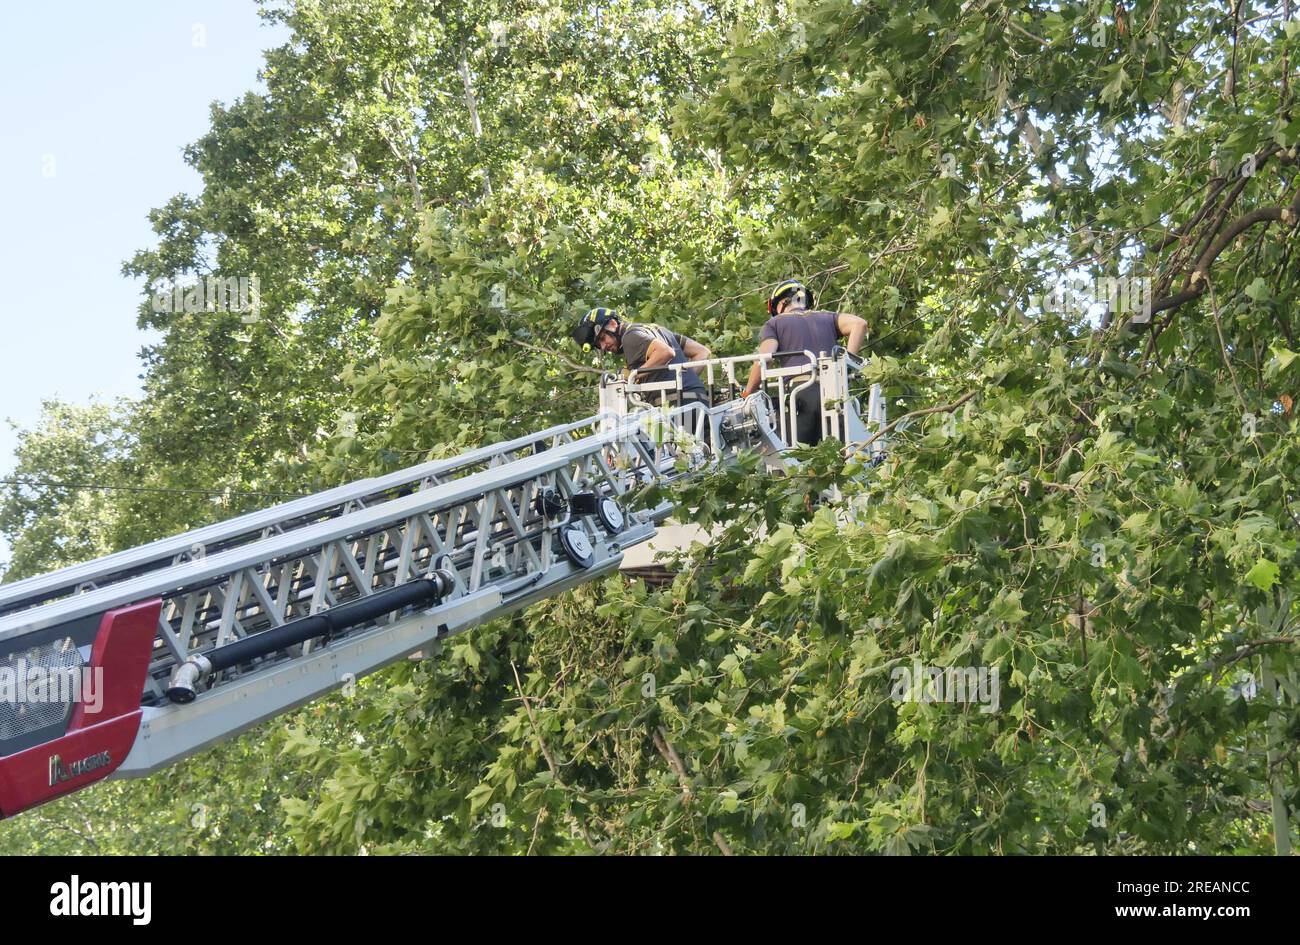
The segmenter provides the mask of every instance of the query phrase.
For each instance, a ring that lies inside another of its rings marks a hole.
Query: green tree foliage
[[[84,407],[46,400],[38,427],[18,433],[14,472],[0,484],[0,532],[12,548],[9,562],[0,565],[0,577],[11,582],[106,554],[112,550],[113,506],[105,500],[105,492],[122,483],[120,468],[131,444],[122,427],[125,405],[94,404]]]
[[[862,313],[874,325],[868,380],[884,385],[896,423],[881,467],[825,442],[790,477],[768,478],[748,458],[679,490],[681,516],[716,528],[717,538],[685,555],[669,587],[610,578],[450,641],[436,658],[395,667],[364,685],[357,701],[331,700],[148,781],[122,790],[114,823],[166,823],[138,843],[210,844],[156,798],[222,796],[223,850],[334,852],[1267,852],[1275,845],[1267,805],[1272,775],[1296,804],[1297,703],[1238,686],[1245,673],[1296,677],[1296,266],[1299,116],[1293,111],[1300,23],[1284,4],[895,2],[434,4],[302,1],[269,8],[295,30],[291,44],[268,55],[268,92],[214,111],[213,132],[190,151],[206,189],[154,213],[160,240],[131,270],[156,280],[205,270],[259,272],[264,317],[246,329],[208,314],[144,316],[162,335],[125,452],[132,482],[298,489],[398,466],[592,411],[598,359],[563,347],[570,322],[591,303],[618,305],[704,339],[719,355],[751,351],[766,285],[793,273],[807,278],[826,305]],[[901,700],[896,678],[916,666],[997,671],[998,705]],[[99,551],[63,509],[24,512],[10,502],[0,513],[20,542],[39,521],[75,555]],[[201,499],[153,518],[132,498],[112,539],[217,517]],[[75,837],[122,832],[82,818],[75,798],[53,814]],[[69,460],[32,453],[32,476]]]

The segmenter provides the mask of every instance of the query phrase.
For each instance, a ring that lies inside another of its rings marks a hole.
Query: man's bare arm
[[[674,348],[655,338],[648,347],[646,356],[639,370],[649,370],[661,367],[668,364],[675,356]]]
[[[752,367],[743,396],[748,396],[757,391],[761,381],[761,361],[756,361]],[[771,338],[763,340],[758,349],[758,354],[769,354],[776,351],[778,343],[777,339]]]
[[[675,355],[673,348],[656,338],[652,340],[648,347],[644,361],[635,369],[629,367],[628,376],[635,381],[636,377],[641,373],[665,366],[672,360]]]
[[[870,327],[865,320],[855,315],[840,312],[837,317],[837,330],[848,338],[846,348],[850,354],[857,355]]]
[[[711,353],[710,349],[691,338],[684,336],[680,336],[685,356],[691,361],[701,361],[711,359]]]

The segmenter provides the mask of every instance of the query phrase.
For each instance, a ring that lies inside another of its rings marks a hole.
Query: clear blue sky
[[[230,102],[261,85],[257,78],[263,51],[287,41],[286,29],[264,25],[252,0],[78,0],[53,4],[6,4],[0,38],[0,317],[3,345],[0,375],[0,477],[12,472],[15,440],[6,418],[28,427],[38,419],[42,399],[57,398],[78,402],[139,393],[141,365],[137,354],[147,339],[135,326],[141,286],[119,274],[122,262],[153,242],[146,214],[179,192],[198,193],[200,177],[183,162],[182,149],[205,132],[212,101]],[[9,556],[0,540],[0,562]]]

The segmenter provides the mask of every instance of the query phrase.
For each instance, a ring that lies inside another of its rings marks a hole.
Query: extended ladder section
[[[647,541],[673,507],[666,501],[649,507],[639,497],[648,485],[686,477],[743,449],[758,448],[780,465],[799,384],[820,383],[825,434],[849,441],[867,432],[848,387],[850,359],[839,353],[804,367],[802,380],[763,361],[764,391],[747,398],[657,407],[649,398],[669,401],[681,383],[639,386],[608,378],[602,385],[600,414],[515,440],[336,489],[54,573],[0,587],[0,815],[8,816],[109,776],[143,776],[418,651],[433,655],[447,636],[612,572],[628,547]],[[736,366],[752,359],[719,359],[696,366],[714,389],[736,384]]]

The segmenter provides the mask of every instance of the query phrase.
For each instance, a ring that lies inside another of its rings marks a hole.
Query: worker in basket
[[[776,358],[779,368],[807,364],[814,368],[805,351],[817,356],[831,353],[842,337],[847,337],[846,348],[850,354],[857,354],[868,332],[868,323],[856,315],[811,309],[813,297],[809,289],[798,280],[789,279],[777,284],[770,295],[767,306],[769,318],[760,331],[758,354],[782,353]],[[814,446],[822,440],[822,409],[820,385],[815,382],[795,396],[795,431],[799,445]],[[761,382],[761,363],[755,362],[743,395],[749,396],[758,390]]]
[[[624,321],[614,309],[599,307],[591,310],[580,321],[572,334],[573,340],[586,352],[594,346],[606,353],[621,353],[628,368],[629,377],[636,383],[650,383],[676,380],[678,372],[670,369],[670,365],[706,360],[712,356],[709,349],[693,339],[670,331],[656,324]],[[662,401],[674,406],[698,402],[708,407],[710,402],[706,386],[693,368],[680,371],[681,381],[680,390],[667,392]]]

